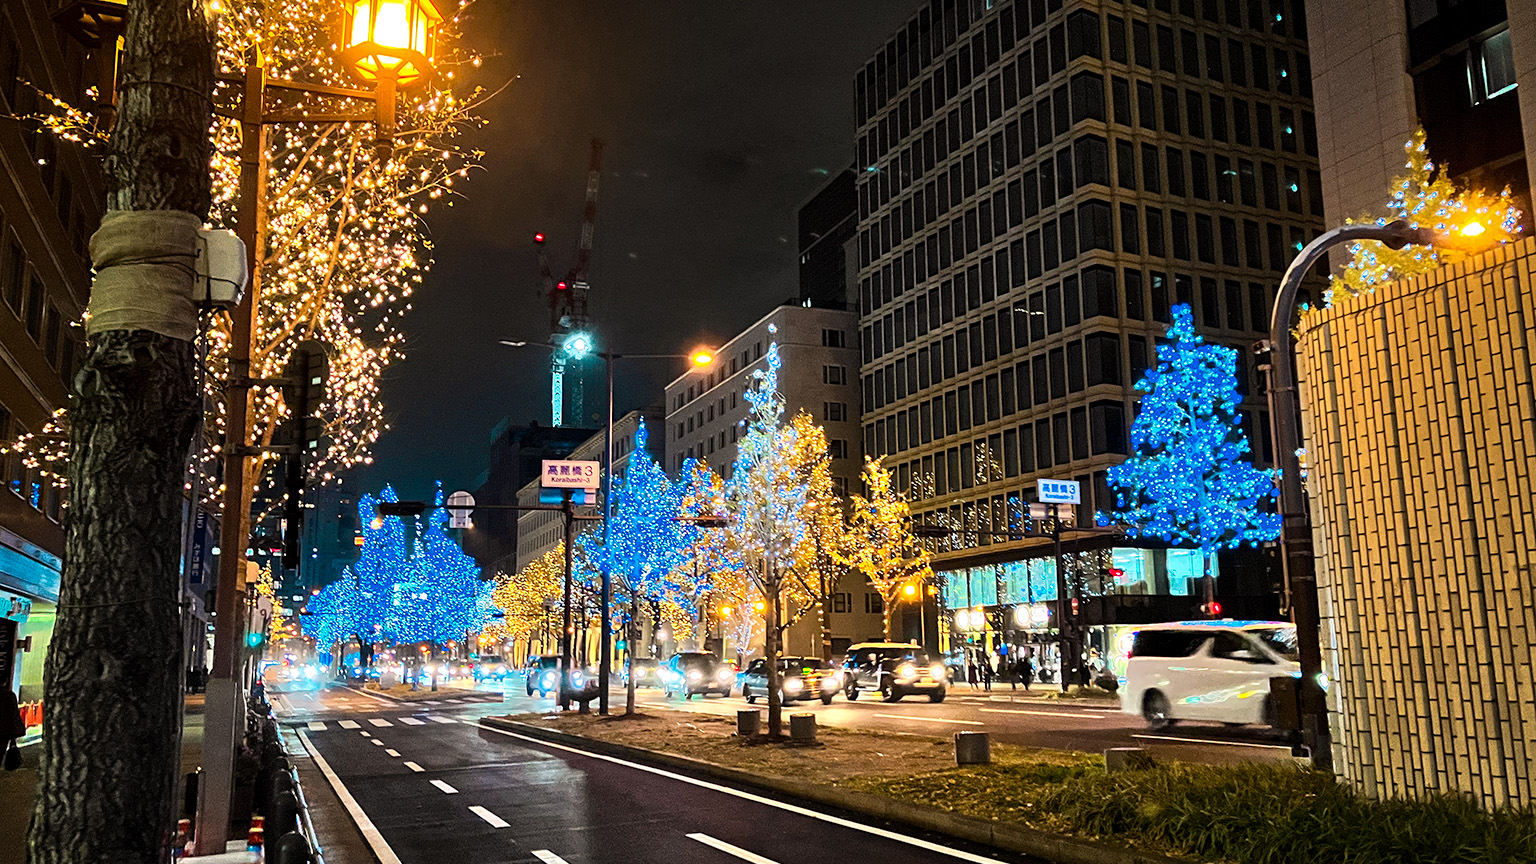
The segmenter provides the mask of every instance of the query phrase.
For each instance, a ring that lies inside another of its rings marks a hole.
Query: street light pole
[[[606,403],[603,472],[602,505],[604,555],[601,570],[599,672],[599,715],[609,714],[611,661],[611,572],[607,555],[612,491],[613,434],[614,424],[614,381],[613,368],[615,357],[611,352],[603,352],[606,386]]]
[[[1433,231],[1398,220],[1386,225],[1364,224],[1343,226],[1323,233],[1301,250],[1284,274],[1273,309],[1268,345],[1270,356],[1268,396],[1279,481],[1279,507],[1283,522],[1281,541],[1287,600],[1296,627],[1302,677],[1297,684],[1302,738],[1315,768],[1332,770],[1332,754],[1326,702],[1321,681],[1322,671],[1320,621],[1310,520],[1300,474],[1300,412],[1295,369],[1292,329],[1302,280],[1311,268],[1330,248],[1363,240],[1376,240],[1395,250],[1411,244],[1430,245],[1439,238]]]

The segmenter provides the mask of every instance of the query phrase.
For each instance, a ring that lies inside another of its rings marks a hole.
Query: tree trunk
[[[768,719],[768,734],[771,739],[782,738],[782,709],[781,684],[778,663],[780,634],[779,627],[779,603],[780,587],[775,569],[770,562],[767,566],[769,575],[765,585],[766,616],[765,629],[765,658],[767,675]]]
[[[636,686],[633,663],[635,647],[633,643],[638,620],[639,608],[637,599],[632,599],[629,620],[626,624],[625,637],[626,649],[625,653],[627,674],[625,716],[631,716],[635,713],[636,695]]]
[[[108,330],[94,334],[75,382],[79,397],[71,413],[70,498],[57,620],[45,668],[45,718],[39,784],[29,841],[33,864],[113,861],[119,864],[158,864],[168,859],[179,765],[183,670],[179,574],[184,474],[189,444],[201,407],[193,342],[145,330]],[[177,210],[206,219],[210,194],[209,160],[214,35],[203,3],[192,0],[133,0],[128,9],[122,95],[106,167],[109,210]]]
[[[831,591],[835,587],[830,580],[823,577],[821,581],[821,613],[820,618],[821,630],[822,658],[830,663],[833,657],[833,653],[831,641]]]

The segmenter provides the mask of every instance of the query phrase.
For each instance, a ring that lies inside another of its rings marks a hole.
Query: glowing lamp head
[[[913,597],[916,593],[916,588],[913,584],[908,584],[903,587],[903,593],[908,597]]]
[[[711,365],[715,359],[714,353],[706,349],[696,349],[690,356],[690,362],[696,367],[702,368]]]
[[[376,516],[370,523],[370,527],[374,530],[380,530],[383,526],[382,518]]]
[[[754,611],[759,612],[759,613],[764,612],[766,608],[765,603],[761,601],[754,602]]]
[[[443,18],[430,0],[344,0],[341,59],[350,65],[357,76],[366,81],[389,79],[400,85],[408,85],[428,74],[433,58],[436,31]]]
[[[578,358],[587,356],[595,349],[592,337],[586,333],[578,331],[570,334],[563,343],[563,350],[569,357]]]

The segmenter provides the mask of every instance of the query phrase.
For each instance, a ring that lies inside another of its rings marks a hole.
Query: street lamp
[[[571,357],[597,356],[603,360],[605,368],[606,407],[604,449],[602,464],[603,485],[602,498],[603,542],[607,545],[611,498],[614,412],[614,363],[621,360],[660,359],[685,359],[698,369],[714,363],[715,355],[712,349],[698,348],[687,354],[621,354],[597,350],[594,338],[586,331],[574,331],[566,336],[561,345],[524,340],[499,340],[500,344],[512,347],[542,347],[564,352]],[[609,711],[609,681],[611,673],[611,575],[605,563],[601,573],[600,613],[601,627],[598,680],[599,714],[606,715]],[[631,703],[626,709],[634,709]]]
[[[1286,597],[1297,631],[1301,676],[1297,684],[1303,744],[1308,747],[1313,765],[1321,770],[1333,769],[1326,703],[1323,691],[1319,614],[1310,519],[1301,482],[1299,410],[1292,329],[1302,281],[1309,269],[1333,247],[1373,239],[1394,250],[1410,245],[1437,246],[1473,254],[1493,247],[1506,238],[1476,217],[1425,228],[1400,219],[1386,224],[1354,224],[1326,231],[1304,247],[1287,268],[1278,291],[1272,315],[1269,339],[1258,348],[1269,353],[1268,396],[1279,481],[1279,507],[1283,522],[1281,538]]]

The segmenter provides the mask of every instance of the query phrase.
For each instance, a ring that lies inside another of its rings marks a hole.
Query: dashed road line
[[[543,864],[569,864],[564,859],[548,850],[531,850],[531,854],[535,856]]]
[[[962,720],[943,718],[936,718],[908,715],[899,715],[879,713],[875,713],[871,716],[903,720],[909,720],[942,723],[969,725],[985,725],[980,721]]]
[[[338,724],[343,730],[354,730],[360,728],[358,723],[352,720],[341,720]]]
[[[978,708],[979,712],[1014,714],[1054,717],[1097,719],[1113,719],[1101,714],[1074,713],[1054,711],[1044,711],[1021,709]]]
[[[685,835],[689,838],[753,864],[778,864],[775,861],[702,833],[693,833]]]
[[[321,753],[311,743],[305,730],[299,730],[298,735],[306,750],[328,781],[369,845],[380,864],[403,864],[385,840],[344,784],[331,768]]]
[[[385,752],[391,757],[398,758],[401,754],[396,750],[392,748],[386,748]]]
[[[420,765],[412,761],[405,761],[403,764],[413,772],[423,772],[424,770]]]
[[[377,746],[384,746],[384,742],[378,739],[374,738],[375,739],[371,739],[371,743]]]
[[[469,810],[474,813],[489,824],[494,828],[498,829],[510,827],[506,821],[482,806],[474,805],[469,807]]]
[[[434,779],[429,782],[441,791],[447,794],[458,794],[458,790],[442,780]]]

